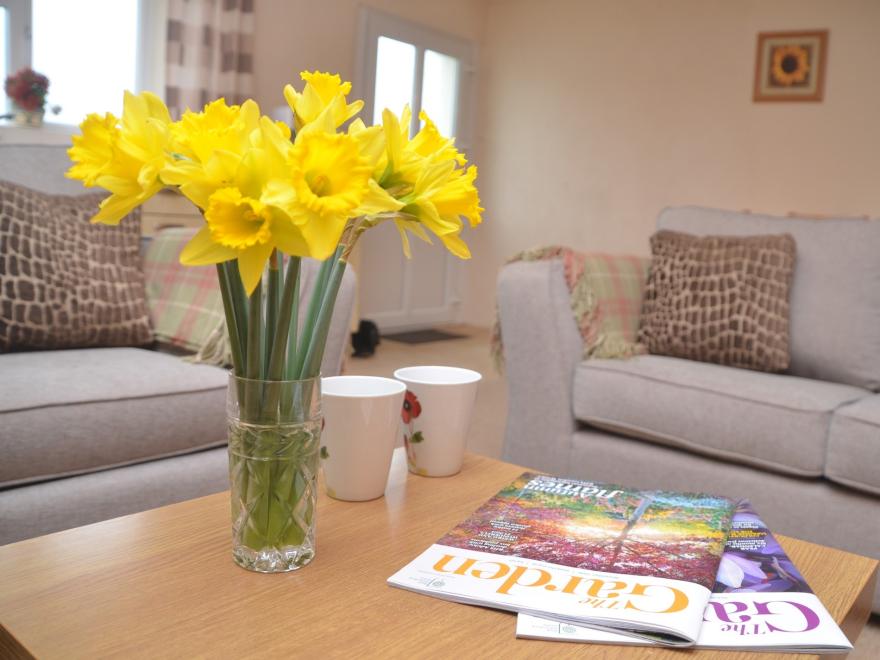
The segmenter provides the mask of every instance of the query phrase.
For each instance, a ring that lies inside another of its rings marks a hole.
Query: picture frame
[[[827,29],[815,30],[763,32],[758,33],[753,94],[753,102],[783,102],[794,101],[821,102],[824,96],[825,68],[828,49],[829,33]]]

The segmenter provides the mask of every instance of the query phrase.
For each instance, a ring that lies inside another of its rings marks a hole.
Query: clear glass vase
[[[322,421],[320,402],[320,378],[295,381],[272,381],[252,380],[230,375],[227,403],[229,467],[234,561],[246,569],[267,573],[292,571],[308,564],[315,555],[315,530],[318,459]]]

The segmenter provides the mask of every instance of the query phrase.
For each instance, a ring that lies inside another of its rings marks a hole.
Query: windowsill
[[[0,143],[5,144],[40,145],[69,145],[71,141],[71,136],[77,132],[78,126],[46,123],[39,127],[33,127],[21,126],[11,121],[2,120],[0,124]]]

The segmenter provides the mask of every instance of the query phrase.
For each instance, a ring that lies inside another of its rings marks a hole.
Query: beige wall
[[[880,0],[441,0],[260,0],[257,14],[256,97],[267,111],[283,102],[280,89],[303,69],[336,70],[349,80],[356,74],[357,8],[363,4],[473,40],[478,46],[478,120],[473,158],[480,167],[479,183],[486,210],[484,225],[467,236],[475,257],[463,269],[463,320],[486,325],[492,319],[496,273],[506,256],[533,245],[559,243],[586,250],[645,253],[657,212],[666,205],[695,204],[778,213],[799,212],[880,215],[880,80],[875,69],[880,57]],[[825,99],[823,103],[752,103],[751,96],[756,34],[763,30],[827,28],[831,30]]]
[[[486,210],[484,226],[473,237],[475,260],[470,266],[464,317],[473,322],[488,323],[494,305],[495,272],[505,257],[532,245],[560,243],[586,250],[645,253],[657,211],[666,205],[695,204],[778,213],[799,212],[880,215],[880,45],[880,2],[873,0],[551,0],[545,1],[490,1],[481,72],[485,83],[481,104],[481,190]],[[825,100],[821,103],[752,103],[751,94],[757,31],[830,28]]]
[[[344,80],[354,81],[357,61],[358,8],[368,6],[438,30],[479,42],[483,38],[486,12],[483,1],[473,0],[258,0],[255,22],[256,41],[254,59],[256,78],[255,98],[266,111],[283,104],[282,88],[288,82],[300,87],[299,72],[303,70],[320,70],[340,73]],[[363,93],[355,88],[354,93],[360,97]]]
[[[479,47],[485,32],[486,4],[481,0],[259,0],[255,17],[255,97],[266,114],[284,103],[282,88],[289,82],[300,88],[299,72],[303,70],[319,70],[339,73],[343,79],[354,82],[353,96],[362,98],[364,93],[359,87],[358,74],[360,65],[358,48],[359,24],[359,7],[366,6],[427,26],[433,29],[469,39]],[[464,267],[461,272],[462,290],[472,289],[467,283],[472,274]],[[356,270],[360,264],[360,254],[357,250],[352,259]],[[495,295],[486,288],[478,294],[484,297]],[[388,249],[399,249],[396,243]]]

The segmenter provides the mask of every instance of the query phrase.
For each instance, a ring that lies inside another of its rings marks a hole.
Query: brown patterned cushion
[[[72,196],[49,195],[0,180],[0,352],[22,350],[109,346],[140,346],[152,342],[140,255],[140,214],[138,209],[117,226],[94,225],[89,222],[103,196],[99,194]]]
[[[651,353],[770,372],[783,371],[789,366],[789,295],[795,259],[795,241],[789,234],[745,237],[721,236],[700,237],[669,231],[659,231],[651,238],[652,262],[645,293],[639,337]]]

